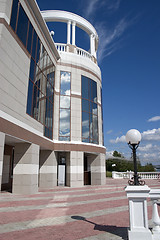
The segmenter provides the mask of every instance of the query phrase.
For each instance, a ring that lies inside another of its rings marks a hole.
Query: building
[[[88,184],[97,185],[101,185],[105,183],[105,148],[103,144],[102,115],[101,90],[101,72],[97,64],[96,52],[98,47],[98,37],[95,28],[87,21],[83,18],[75,14],[62,11],[46,11],[40,12],[39,8],[35,0],[0,0],[0,118],[0,182],[1,190],[9,190],[15,193],[36,193],[39,188],[51,188],[58,185],[64,185],[72,187],[79,187]],[[46,23],[48,21],[61,21],[66,23],[67,33],[67,44],[54,43],[53,31],[50,33]],[[90,51],[88,52],[76,46],[76,29],[77,27],[88,33],[90,40]]]

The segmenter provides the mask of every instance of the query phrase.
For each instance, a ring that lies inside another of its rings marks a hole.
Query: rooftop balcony
[[[97,64],[97,57],[96,55],[98,47],[98,36],[96,31],[94,27],[85,19],[80,16],[76,15],[76,14],[64,11],[54,10],[48,10],[46,11],[42,11],[41,13],[43,17],[46,22],[65,22],[67,25],[67,42],[66,44],[62,43],[55,43],[56,47],[59,52],[68,52],[73,53],[90,60]],[[88,51],[85,50],[76,46],[75,44],[76,34],[75,27],[79,27],[80,28],[88,34],[90,38],[90,50]],[[72,43],[71,40],[71,34],[72,36]],[[52,34],[54,32],[51,32],[51,36]]]

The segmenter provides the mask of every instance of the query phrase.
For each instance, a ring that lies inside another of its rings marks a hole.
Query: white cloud
[[[110,140],[111,143],[122,143],[126,142],[125,136],[124,135],[120,137],[117,137],[115,140],[113,139]]]
[[[159,141],[160,139],[160,128],[156,129],[155,129],[144,131],[142,134],[142,140],[151,141]]]
[[[130,25],[133,24],[134,20],[128,22],[126,18],[124,18],[120,20],[119,21],[113,28],[109,28],[102,22],[95,24],[97,31],[98,31],[99,39],[98,57],[99,61],[102,61],[103,58],[108,56],[110,55],[122,46],[121,42],[122,40],[122,36],[123,34]]]
[[[113,1],[107,0],[85,0],[85,6],[83,14],[84,14],[85,18],[91,19],[93,17],[97,10],[101,8],[106,9],[111,12],[114,12],[118,10],[120,5],[121,0],[111,0]]]
[[[98,0],[91,0],[87,2],[86,0],[87,3],[84,12],[85,10],[84,14],[86,18],[90,18],[91,16],[92,15],[93,15],[97,8],[98,2],[101,2]]]
[[[108,0],[107,2],[106,0],[108,10],[116,11],[119,7],[120,5],[121,0],[111,0],[113,1]]]
[[[142,137],[142,140],[149,141],[159,141],[160,139],[160,128],[156,129],[154,129],[145,131],[141,133]],[[120,137],[115,138],[117,139],[111,139],[110,142],[113,143],[121,143],[126,142],[125,136],[123,135]]]
[[[143,152],[148,151],[153,148],[153,145],[152,144],[148,144],[142,147],[139,147],[138,150]]]
[[[106,158],[113,157],[113,152],[115,151],[106,151]]]
[[[149,119],[148,118],[148,122],[152,122],[159,121],[160,120],[160,116],[156,116],[154,117],[153,117]]]
[[[110,134],[114,131],[113,130],[109,130],[105,133]]]
[[[97,30],[99,38],[98,56],[98,60],[100,61],[104,58],[110,55],[118,49],[122,47],[121,40],[122,42],[122,36],[126,29],[134,23],[137,18],[137,17],[131,20],[127,20],[127,18],[125,17],[121,18],[115,25],[111,27],[107,26],[106,22],[99,21],[95,22],[95,17],[101,10],[101,12],[105,10],[105,14],[112,14],[119,9],[121,1],[122,0],[86,0],[85,2],[85,6],[83,14],[85,18],[89,19],[93,24]]]

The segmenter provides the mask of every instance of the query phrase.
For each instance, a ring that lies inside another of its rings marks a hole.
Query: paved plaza
[[[129,226],[129,222],[128,201],[124,189],[127,184],[127,180],[119,180],[107,179],[105,186],[88,186],[81,188],[55,187],[56,188],[44,190],[40,189],[39,194],[29,195],[17,195],[4,192],[0,193],[0,240],[30,240],[34,239],[43,240],[74,240],[78,239],[89,240],[94,240],[98,239],[102,240],[107,239],[111,240],[122,239],[127,240],[127,230]],[[145,182],[152,188],[160,188],[160,180],[149,180]],[[152,209],[151,202],[149,199],[148,204],[148,211],[149,219],[151,219]]]

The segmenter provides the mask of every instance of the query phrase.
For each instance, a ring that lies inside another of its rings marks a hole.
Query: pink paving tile
[[[94,196],[89,196],[73,197],[71,198],[65,197],[58,200],[53,197],[49,197],[46,199],[28,200],[16,201],[0,202],[0,208],[5,207],[12,207],[25,206],[36,205],[34,206],[40,205],[44,205],[50,203],[57,203],[68,202],[85,201],[95,199],[100,199],[104,198],[117,197],[124,196],[126,195],[125,192],[116,192],[116,193],[96,195]],[[38,197],[36,198],[40,197],[36,195],[35,198]]]
[[[70,222],[65,224],[61,224],[56,226],[43,227],[26,230],[21,231],[17,231],[10,233],[0,234],[0,239],[3,240],[13,240],[17,239],[17,240],[21,239],[26,240],[31,239],[29,240],[36,239],[44,239],[51,240],[49,239],[59,240],[57,239],[66,240],[74,240],[95,235],[96,235],[107,232],[113,233],[115,234],[118,229],[122,231],[122,229],[129,225],[128,224],[129,218],[128,214],[128,210],[123,212],[115,214],[110,214],[102,216],[92,218],[88,219],[86,219],[86,221],[79,220],[81,221]],[[123,220],[119,221],[122,217],[123,215]]]
[[[58,217],[68,215],[78,214],[82,213],[96,211],[111,208],[117,207],[124,206],[128,204],[128,200],[126,199],[122,200],[120,200],[116,201],[116,200],[109,202],[99,202],[87,204],[78,205],[66,207],[63,207],[49,208],[38,210],[30,210],[14,212],[1,212],[0,217],[0,224],[5,224],[11,222],[27,221],[30,220],[46,218],[51,217]]]

